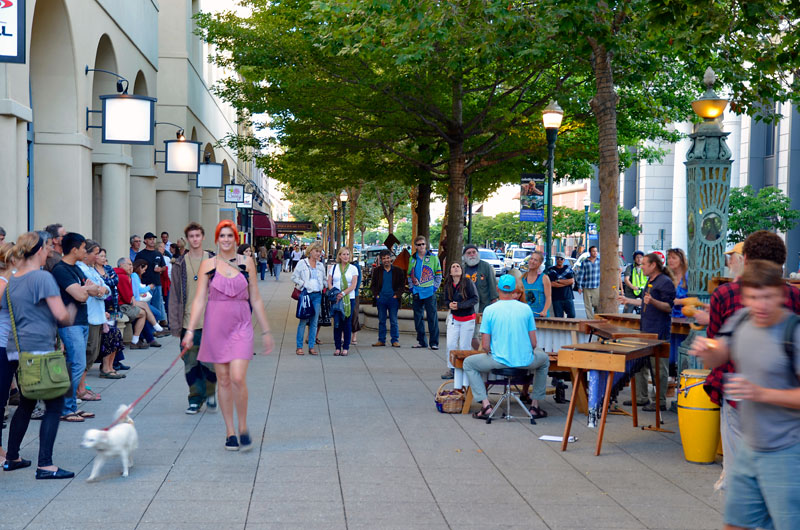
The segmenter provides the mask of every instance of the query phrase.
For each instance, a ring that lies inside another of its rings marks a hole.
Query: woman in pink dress
[[[193,335],[205,305],[203,332],[198,357],[200,361],[214,364],[218,382],[218,398],[226,428],[226,439],[225,448],[232,451],[252,449],[252,442],[247,426],[247,414],[248,394],[246,379],[248,364],[253,354],[253,328],[251,322],[251,308],[255,313],[263,331],[262,336],[265,355],[271,352],[273,343],[262,301],[258,290],[256,272],[253,260],[237,255],[236,248],[239,233],[231,220],[222,220],[215,230],[215,241],[220,248],[217,256],[204,260],[199,270],[196,295],[192,303],[190,322],[182,344],[186,348],[193,346]],[[239,439],[234,428],[233,415],[234,404],[237,412]]]

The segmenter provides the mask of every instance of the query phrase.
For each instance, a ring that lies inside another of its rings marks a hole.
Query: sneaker
[[[590,428],[596,428],[598,423],[599,418],[598,417],[598,411],[596,410],[590,410],[588,413],[588,420],[587,427]]]
[[[31,419],[34,420],[40,420],[43,418],[45,414],[45,410],[37,407],[32,413],[31,415]]]
[[[645,406],[650,404],[650,400],[648,399],[644,399],[646,400],[637,400],[637,406]],[[632,406],[632,400],[627,400],[623,402],[623,406]]]
[[[401,347],[399,342],[393,342],[392,341],[391,346],[397,348]]]
[[[374,347],[381,347],[385,346],[385,342],[381,341],[379,341],[371,345]]]
[[[162,345],[155,340],[154,340],[149,343],[149,347],[160,348]]]
[[[201,405],[192,403],[194,404],[190,404],[188,408],[186,409],[185,413],[189,415],[194,415],[198,413],[200,411]]]
[[[232,435],[227,437],[225,445],[225,449],[229,451],[238,451],[240,447],[236,435]]]
[[[241,446],[241,451],[247,451],[251,450],[253,445],[249,433],[240,433],[239,439]]]
[[[135,344],[131,343],[129,347],[132,350],[142,350],[147,349],[151,346],[145,341],[141,341]]]
[[[656,410],[656,405],[655,403],[651,403],[645,406],[644,406],[642,410],[646,412],[655,412]],[[665,412],[666,410],[666,405],[662,405],[659,407],[660,411]]]
[[[432,350],[437,350],[439,349],[438,345],[431,345],[430,348]]]
[[[154,333],[154,337],[159,338],[167,337],[171,335],[171,332],[167,330],[162,330],[164,331],[159,331]]]
[[[441,379],[447,380],[448,379],[453,379],[454,377],[454,369],[449,369],[449,370],[442,374],[441,375]]]
[[[207,410],[209,412],[216,412],[217,408],[217,402],[216,395],[213,395],[209,397],[208,398],[206,402]]]
[[[115,371],[120,371],[120,370],[124,371],[130,369],[130,366],[124,364],[120,362],[121,363],[114,363],[113,367]]]

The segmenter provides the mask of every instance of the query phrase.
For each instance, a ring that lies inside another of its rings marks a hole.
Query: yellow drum
[[[685,458],[689,463],[704,464],[711,464],[715,462],[715,458],[720,440],[719,424],[720,420],[720,407],[712,402],[704,390],[702,386],[710,370],[698,369],[688,369],[681,372],[677,403],[679,427]]]

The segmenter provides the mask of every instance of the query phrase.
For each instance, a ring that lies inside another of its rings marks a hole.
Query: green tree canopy
[[[731,190],[729,206],[728,233],[728,240],[734,244],[745,240],[749,234],[759,230],[766,230],[786,232],[794,228],[800,218],[800,212],[791,208],[791,200],[777,187],[764,187],[756,194],[751,185],[740,188],[735,188]]]

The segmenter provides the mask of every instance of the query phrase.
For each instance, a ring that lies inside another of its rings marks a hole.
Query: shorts
[[[133,305],[124,304],[119,307],[120,310],[131,322],[137,319],[142,311],[142,309]]]
[[[98,358],[100,353],[102,325],[89,325],[88,340],[86,350],[86,369],[88,370]]]
[[[748,528],[787,530],[800,528],[800,475],[797,471],[800,460],[800,444],[776,451],[764,452],[754,451],[743,442],[736,453],[734,462],[726,477],[727,485],[723,522],[730,525]]]

